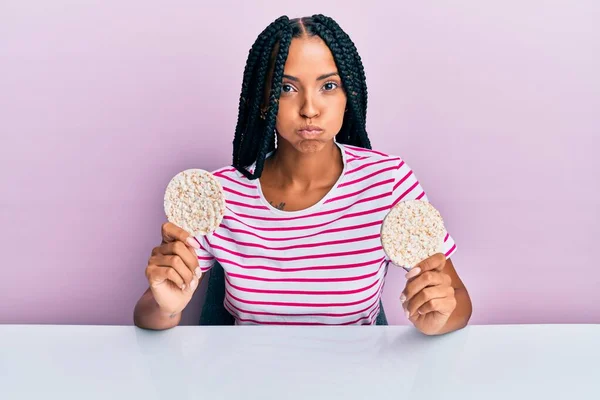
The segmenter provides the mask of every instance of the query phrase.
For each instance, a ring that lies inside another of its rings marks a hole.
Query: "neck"
[[[313,187],[334,184],[337,180],[342,172],[343,168],[343,161],[340,149],[332,140],[324,148],[317,152],[311,153],[301,153],[292,147],[282,143],[273,156],[266,160],[266,165],[271,171],[273,178],[283,186],[291,186],[299,188],[309,189]]]

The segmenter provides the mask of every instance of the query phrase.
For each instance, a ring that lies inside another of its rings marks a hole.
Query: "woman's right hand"
[[[194,248],[199,248],[196,240],[187,232],[171,223],[167,222],[162,227],[162,244],[153,250],[146,269],[146,275],[154,298],[162,311],[171,315],[180,313],[189,303],[202,275]]]

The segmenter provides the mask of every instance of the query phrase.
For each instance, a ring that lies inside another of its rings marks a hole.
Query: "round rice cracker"
[[[168,221],[183,229],[195,237],[210,234],[221,224],[225,211],[225,198],[222,186],[216,177],[209,172],[201,169],[188,169],[177,174],[169,183],[166,189],[164,199],[164,208]]]
[[[383,221],[381,231],[381,240],[384,251],[390,260],[396,265],[408,270],[412,269],[416,265],[434,254],[442,252],[446,232],[441,214],[428,201],[418,200],[409,200],[399,203],[390,210]]]

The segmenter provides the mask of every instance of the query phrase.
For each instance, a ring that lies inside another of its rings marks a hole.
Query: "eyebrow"
[[[322,76],[317,77],[317,81],[323,80],[328,78],[332,76],[339,75],[337,72],[331,72],[331,73],[320,75]],[[290,75],[285,75],[284,73],[283,78],[286,78],[292,81],[298,82],[299,80],[298,78]]]

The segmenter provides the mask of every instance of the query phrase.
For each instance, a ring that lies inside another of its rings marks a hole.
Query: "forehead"
[[[316,35],[311,37],[295,38],[291,41],[287,59],[283,73],[301,78],[307,78],[333,72],[337,72],[337,68],[332,54],[329,48],[321,38]]]

